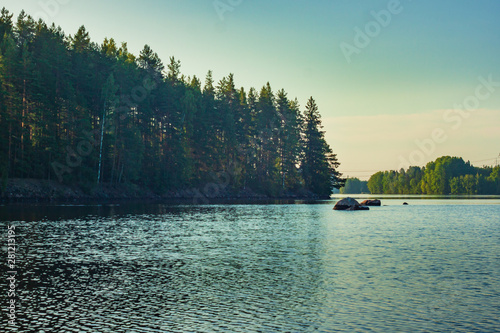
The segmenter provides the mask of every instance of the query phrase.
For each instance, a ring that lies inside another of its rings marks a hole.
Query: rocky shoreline
[[[161,194],[156,193],[149,189],[140,187],[132,184],[102,184],[93,188],[83,188],[80,186],[62,184],[56,181],[32,179],[9,179],[5,187],[0,190],[0,202],[77,202],[100,201],[145,200],[149,201],[156,200],[190,200],[194,203],[208,203],[212,200],[237,200],[241,199],[252,200],[284,199],[301,200],[313,200],[324,199],[310,192],[304,191],[297,193],[287,193],[277,196],[270,196],[257,193],[249,188],[238,191],[232,191],[228,188],[222,189],[208,193],[196,188],[184,189],[176,191],[171,191]]]

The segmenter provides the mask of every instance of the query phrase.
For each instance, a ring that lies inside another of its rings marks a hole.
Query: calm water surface
[[[6,254],[7,225],[16,225],[17,320],[18,332],[389,332],[500,332],[500,199],[458,200],[428,199],[388,199],[382,200],[386,206],[374,207],[369,211],[341,212],[331,210],[335,200],[315,204],[149,205],[134,204],[73,206],[0,206],[2,252]],[[1,328],[8,328],[6,309],[9,300],[7,296],[6,265],[2,263]]]

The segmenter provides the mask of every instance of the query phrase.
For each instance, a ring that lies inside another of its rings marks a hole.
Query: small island
[[[269,82],[260,89],[238,87],[234,75],[230,74],[215,82],[211,70],[206,75],[204,83],[196,76],[182,75],[180,61],[171,56],[166,66],[148,44],[136,55],[130,53],[125,42],[119,44],[112,38],[105,38],[101,43],[93,42],[86,28],[82,25],[73,35],[66,35],[61,28],[35,19],[22,11],[15,21],[9,11],[3,7],[0,28],[0,105],[0,194],[4,200],[34,199],[38,200],[128,197],[142,198],[189,197],[198,199],[243,197],[290,198],[328,198],[334,189],[344,185],[338,169],[340,163],[325,139],[317,104],[312,96],[302,108],[296,98],[290,98],[284,89],[273,90]]]

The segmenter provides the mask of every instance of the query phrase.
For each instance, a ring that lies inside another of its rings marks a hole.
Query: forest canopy
[[[480,194],[500,194],[500,166],[492,167],[487,166],[480,168],[472,166],[470,162],[466,162],[461,158],[457,157],[443,156],[428,164],[423,168],[412,166],[406,170],[378,172],[371,176],[368,182],[368,188],[372,194],[424,194],[441,195],[454,194],[458,195],[463,194],[471,195]]]
[[[361,181],[360,179],[356,178],[346,178],[344,187],[340,188],[340,194],[357,194],[370,193],[370,192],[367,185],[369,183],[366,181]]]
[[[206,184],[216,182],[225,184],[235,191],[251,188],[255,192],[273,196],[304,191],[325,197],[344,184],[338,169],[339,162],[324,138],[318,106],[312,96],[302,111],[297,100],[290,98],[284,90],[273,91],[268,82],[260,90],[237,88],[233,73],[216,82],[209,70],[203,84],[197,76],[188,77],[180,73],[181,62],[172,56],[166,65],[147,44],[137,57],[129,52],[126,43],[117,44],[111,37],[100,44],[91,41],[89,33],[82,25],[74,35],[67,36],[60,27],[35,20],[23,11],[16,19],[4,7],[0,19],[0,174],[4,188],[8,178],[28,178],[53,180],[90,187],[103,183],[112,184],[126,183],[139,185],[159,193],[189,188],[203,188]]]

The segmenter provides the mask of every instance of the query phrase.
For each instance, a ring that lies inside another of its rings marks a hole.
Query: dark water
[[[384,199],[384,207],[374,207],[370,211],[348,212],[332,211],[332,201],[319,204],[243,205],[168,205],[8,206],[0,207],[2,253],[7,254],[7,226],[16,225],[16,324],[19,332],[378,332],[500,332],[500,200],[417,200],[411,199]],[[9,303],[6,266],[2,266],[1,286],[2,315],[0,327],[8,329],[7,308]],[[410,206],[401,206],[402,201],[408,201]]]

